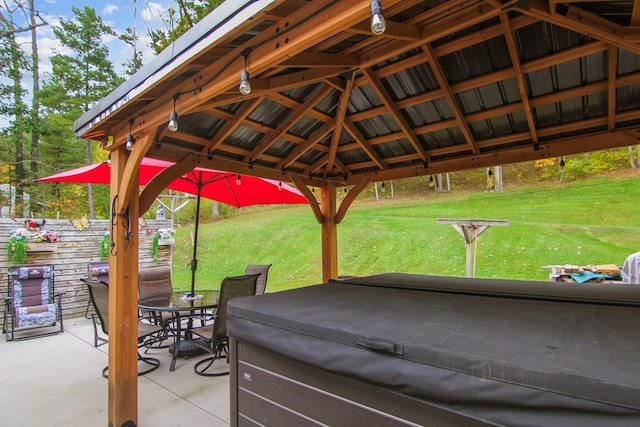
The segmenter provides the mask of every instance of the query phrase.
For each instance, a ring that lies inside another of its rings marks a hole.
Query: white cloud
[[[112,4],[108,4],[103,8],[102,13],[105,15],[111,15],[119,11],[121,9],[116,5]]]

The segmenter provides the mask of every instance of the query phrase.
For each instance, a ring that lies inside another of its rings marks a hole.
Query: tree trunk
[[[39,121],[40,123],[39,110],[40,105],[39,102],[39,59],[37,45],[37,35],[36,31],[37,25],[35,17],[35,9],[34,0],[29,0],[31,33],[31,46],[32,48],[31,63],[33,83],[32,90],[32,108],[31,115],[32,119],[31,126],[31,177],[39,177],[38,144],[39,146]],[[35,212],[37,209],[36,203],[37,201],[35,197],[30,197],[30,211]]]

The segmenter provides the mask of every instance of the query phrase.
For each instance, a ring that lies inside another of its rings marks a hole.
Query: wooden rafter
[[[608,64],[607,71],[608,75],[607,100],[607,111],[608,123],[607,128],[611,131],[615,130],[616,112],[616,92],[617,70],[618,51],[616,47],[610,45],[608,52]]]
[[[538,139],[535,122],[529,100],[529,96],[523,74],[520,59],[510,24],[509,19],[507,15],[501,15],[500,18],[502,25],[505,39],[510,55],[514,73],[514,77],[516,80],[520,94],[522,106],[526,117],[532,142],[537,143]]]
[[[355,76],[353,73],[347,81],[346,90],[341,93],[337,108],[335,120],[336,122],[333,132],[329,148],[328,158],[326,164],[325,175],[333,169],[339,143],[347,110]]]
[[[411,127],[395,104],[388,92],[382,85],[373,72],[369,69],[363,69],[362,72],[367,78],[370,84],[383,104],[394,119],[396,123],[401,130],[405,138],[409,141],[416,152],[425,163],[428,159],[424,149]]]
[[[479,152],[473,136],[465,120],[447,80],[440,64],[434,55],[430,45],[424,45],[422,49],[425,56],[431,67],[433,73],[439,85],[442,90],[452,112],[453,112],[457,125],[459,128],[473,154],[478,154]]]
[[[328,95],[334,89],[330,86],[324,85],[317,88],[307,99],[307,100],[296,108],[292,108],[290,116],[275,129],[264,138],[249,154],[244,157],[244,161],[249,161],[257,158],[268,149],[280,138],[286,138],[286,132],[300,120],[303,116],[307,115],[314,106]]]

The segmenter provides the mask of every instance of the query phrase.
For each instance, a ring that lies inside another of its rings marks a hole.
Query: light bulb
[[[128,134],[126,142],[125,147],[128,151],[132,151],[134,146],[134,139],[132,134]]]
[[[384,33],[386,29],[386,22],[384,17],[382,14],[382,9],[381,5],[380,0],[371,0],[371,30],[374,35],[380,35]]]
[[[278,191],[282,191],[282,182],[279,182],[278,187]]]
[[[169,130],[174,132],[178,131],[179,128],[178,123],[178,116],[175,110],[170,113],[170,118],[168,124],[168,128]]]
[[[241,184],[241,176],[239,175],[237,175],[236,181],[236,185],[240,186]]]
[[[251,87],[249,81],[250,77],[248,72],[246,69],[242,71],[241,75],[241,79],[239,87],[239,91],[244,95],[248,95],[251,91]]]

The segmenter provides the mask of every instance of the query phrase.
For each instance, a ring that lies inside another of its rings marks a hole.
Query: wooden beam
[[[367,174],[368,175],[361,176],[355,186],[350,189],[346,197],[342,201],[335,217],[336,224],[341,223],[347,213],[348,209],[359,194],[366,189],[371,182],[371,176]]]
[[[153,141],[150,135],[142,135],[135,143],[133,150],[127,160],[122,173],[122,177],[117,181],[119,184],[117,202],[115,206],[117,214],[123,214],[131,202],[132,197],[138,198],[138,172],[142,159],[146,154]],[[123,146],[118,149],[124,149]],[[136,206],[138,202],[136,199]]]
[[[322,257],[322,278],[325,283],[332,279],[337,279],[338,273],[337,231],[336,216],[336,186],[326,183],[321,186],[321,206],[323,214],[323,221],[321,225]]]
[[[336,158],[337,149],[339,144],[344,121],[347,110],[355,76],[355,72],[347,82],[346,90],[340,94],[340,99],[338,103],[336,114],[336,123],[334,127],[329,149],[328,157],[326,164],[325,175],[331,172],[334,166],[334,162]]]
[[[314,194],[310,191],[308,187],[299,176],[295,175],[289,175],[290,180],[294,183],[295,187],[306,197],[309,202],[310,207],[316,219],[319,224],[323,224],[325,220],[324,214],[323,213]]]
[[[194,155],[189,155],[179,162],[170,167],[163,170],[150,181],[146,185],[140,195],[140,214],[143,215],[151,206],[160,193],[173,181],[192,170],[199,164],[198,158]]]
[[[228,137],[235,131],[238,127],[254,110],[259,104],[263,101],[264,97],[255,97],[257,98],[250,99],[244,102],[244,103],[238,111],[216,134],[208,144],[202,147],[202,151],[203,153],[215,151],[224,141]]]
[[[408,140],[417,154],[421,157],[423,161],[427,161],[427,156],[424,149],[411,127],[397,107],[388,92],[376,77],[372,70],[368,68],[361,70],[368,80],[372,88],[376,93],[382,103],[386,106],[388,111],[394,119],[404,135]]]
[[[286,138],[286,133],[292,127],[330,93],[334,90],[330,85],[322,85],[315,89],[313,93],[301,104],[296,108],[292,108],[291,114],[278,127],[268,134],[265,137],[249,154],[245,156],[243,160],[247,162],[258,157],[280,138]]]
[[[442,89],[446,98],[450,108],[454,115],[458,126],[470,149],[476,155],[479,151],[476,145],[475,140],[465,120],[449,84],[445,77],[445,74],[430,45],[426,44],[422,48],[424,54],[428,61],[441,89]]]
[[[504,14],[500,16],[500,17],[506,42],[513,67],[515,79],[518,87],[524,112],[531,136],[531,138],[534,143],[538,141],[536,126],[531,107],[529,103],[529,96],[524,79],[524,75],[522,71],[520,59],[510,24],[508,15]]]
[[[108,356],[108,424],[114,426],[137,425],[138,421],[137,337],[138,319],[137,293],[138,251],[138,174],[125,175],[131,160],[130,155],[123,146],[111,152],[111,180],[110,189],[111,199],[123,197],[122,188],[127,188],[133,193],[128,195],[127,212],[113,212],[111,237],[114,244],[109,259],[109,273],[110,279],[108,312],[109,349]],[[124,185],[130,179],[133,186]]]

